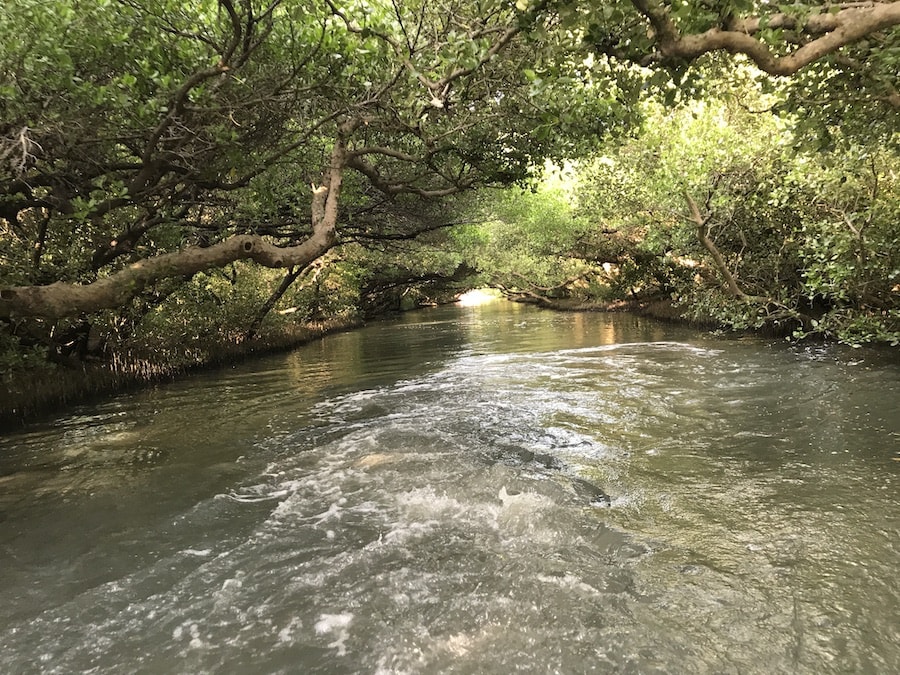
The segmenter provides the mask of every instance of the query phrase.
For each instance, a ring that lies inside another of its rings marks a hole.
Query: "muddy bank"
[[[84,363],[75,367],[58,366],[19,372],[0,383],[0,430],[14,428],[41,416],[62,410],[69,406],[87,402],[131,389],[171,379],[187,373],[242,361],[254,356],[286,351],[333,333],[351,329],[362,324],[358,319],[341,318],[305,324],[240,343],[220,343],[191,346],[174,353],[168,348],[158,353],[118,353],[107,363]]]

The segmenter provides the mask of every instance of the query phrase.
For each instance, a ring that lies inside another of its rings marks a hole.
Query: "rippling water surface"
[[[567,673],[877,673],[900,672],[900,495],[900,363],[895,354],[819,347],[803,348],[755,339],[723,339],[622,315],[558,314],[497,302],[483,307],[433,309],[332,337],[290,353],[123,396],[0,439],[0,672]]]

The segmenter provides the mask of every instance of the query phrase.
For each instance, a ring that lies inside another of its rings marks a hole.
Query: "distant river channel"
[[[451,306],[415,312],[276,355],[112,398],[0,437],[0,673],[576,674],[581,673],[899,673],[900,657],[900,359],[896,350],[859,349],[715,335],[622,314],[551,312],[500,301],[478,306]]]

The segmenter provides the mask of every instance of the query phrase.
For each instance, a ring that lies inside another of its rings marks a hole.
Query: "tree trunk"
[[[258,236],[238,235],[207,248],[193,247],[136,262],[113,274],[90,284],[82,285],[59,282],[46,286],[15,287],[0,289],[0,317],[21,316],[39,316],[53,319],[120,307],[129,301],[149,285],[161,279],[176,276],[190,276],[204,270],[225,265],[236,260],[251,259],[260,264],[272,268],[306,266],[331,248],[336,243],[333,228],[322,228],[301,244],[287,249],[276,247]]]

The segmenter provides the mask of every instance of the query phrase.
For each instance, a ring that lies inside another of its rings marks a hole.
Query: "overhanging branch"
[[[240,260],[252,260],[261,265],[272,268],[283,268],[308,265],[332,247],[335,242],[334,230],[322,229],[297,246],[282,248],[272,245],[259,236],[238,235],[208,247],[191,247],[178,251],[138,261],[109,276],[85,285],[59,282],[45,286],[12,287],[0,289],[0,317],[21,316],[38,316],[53,319],[120,307],[137,295],[147,286],[164,278],[191,275]]]
[[[336,225],[338,218],[338,202],[341,191],[346,149],[345,138],[355,129],[356,122],[352,120],[341,125],[322,184],[312,190],[312,235],[300,244],[284,248],[273,245],[260,236],[236,235],[209,247],[196,246],[138,261],[108,276],[89,284],[56,283],[44,286],[9,287],[0,289],[0,317],[23,316],[37,316],[54,319],[121,307],[151,284],[168,277],[186,276],[241,260],[252,260],[261,265],[272,268],[305,267],[336,245]]]
[[[775,14],[767,18],[753,17],[729,20],[723,27],[716,27],[699,34],[682,35],[671,16],[668,7],[657,0],[632,0],[632,4],[651,24],[662,59],[691,61],[709,52],[724,51],[746,55],[762,70],[772,75],[785,76],[792,75],[804,67],[844,47],[878,31],[900,25],[900,2],[877,2],[861,6],[851,6],[833,13],[827,12],[815,13],[802,20],[782,14]],[[766,44],[754,36],[766,26],[774,28],[789,28],[811,35],[819,35],[785,56],[775,55]]]

